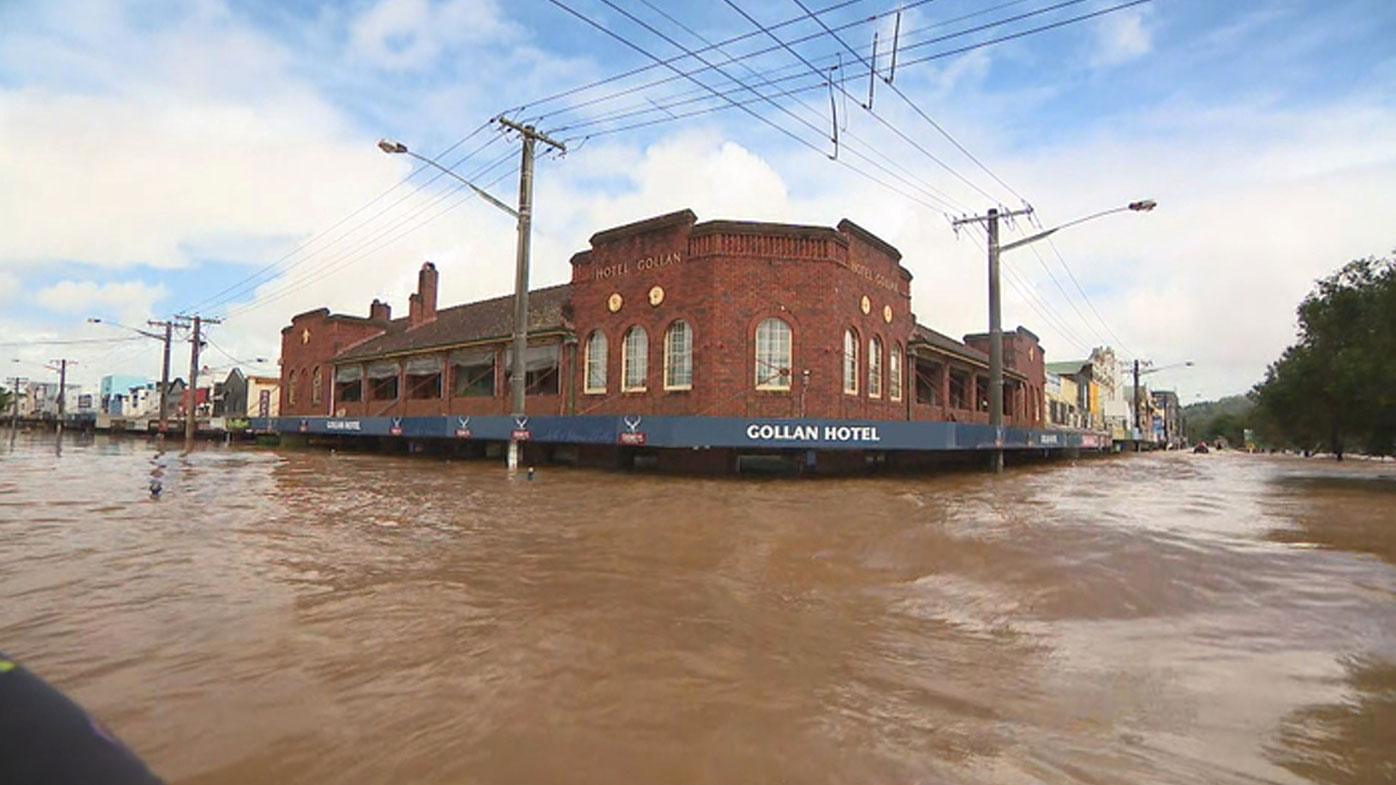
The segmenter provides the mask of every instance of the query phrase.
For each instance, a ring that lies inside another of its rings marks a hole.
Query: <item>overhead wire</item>
[[[637,122],[622,126],[593,132],[580,137],[583,141],[590,138],[618,133],[708,114],[735,106],[740,106],[764,102],[770,98],[778,98],[824,88],[822,81],[789,89],[766,97],[734,102]],[[955,55],[1081,21],[1142,3],[1151,0],[1132,0],[1125,3],[1098,11],[973,44],[924,56],[910,61],[903,61],[904,67]],[[778,82],[805,77],[805,73],[794,77],[786,76],[771,81]],[[853,79],[860,79],[868,75],[868,70],[848,76]],[[586,126],[587,121],[570,127]],[[668,110],[664,104],[657,109]],[[1070,4],[1082,0],[1069,0]],[[745,92],[734,89],[733,93]]]
[[[1128,348],[1101,315],[1077,279],[1064,257],[1051,238],[1047,238],[1048,246],[1052,249],[1058,260],[1076,289],[1089,308],[1106,331],[1125,354],[1138,356]]]
[[[992,196],[918,143],[892,124],[873,112],[870,105],[863,107],[869,114],[876,118],[886,127],[972,189],[991,200]],[[803,63],[813,72],[818,74],[820,70],[792,47],[783,42],[778,36],[768,30],[733,0],[726,0],[727,4],[753,25],[765,32],[780,46]],[[842,43],[842,39],[821,20],[816,19],[824,30]],[[838,89],[846,96],[848,91],[841,84]],[[869,66],[869,72],[875,75],[875,63]],[[801,3],[800,7],[808,13],[808,8]]]
[[[432,215],[369,248],[363,249],[358,255],[339,259],[338,266],[321,268],[315,279],[304,278],[283,289],[228,312],[224,318],[232,319],[294,294],[308,284],[328,273],[337,271],[389,246],[430,224],[455,208],[476,197],[473,191],[469,191],[465,185],[459,185],[412,214],[419,215],[450,196],[466,191],[463,196]],[[502,173],[483,187],[488,188],[518,171],[517,167]],[[373,240],[380,239],[385,232],[380,232]],[[390,228],[398,228],[402,223]],[[497,163],[489,168],[495,168]]]
[[[1016,291],[1026,304],[1042,318],[1044,323],[1080,351],[1088,352],[1089,342],[1084,340],[1068,325],[1046,299],[1037,294],[1029,281],[1014,269],[1003,264],[1001,258],[1000,263],[1000,271],[1003,278]],[[987,231],[978,224],[969,224],[968,235],[980,250],[987,253]]]
[[[891,90],[959,151],[972,161],[994,180],[1022,201],[1026,201],[1019,193],[1005,182],[962,144],[939,123],[929,116],[916,102],[911,100],[891,79],[884,79],[887,88]],[[831,30],[824,21],[813,13],[803,0],[791,0],[804,12],[848,51],[866,65],[871,73],[876,76],[877,66],[875,62],[870,62],[846,42],[839,33]],[[728,4],[737,7],[734,0],[727,0]]]
[[[724,97],[731,105],[744,110],[749,115],[815,152],[823,153],[817,146],[787,128],[744,105],[740,104],[693,76],[686,76],[693,82],[711,91],[717,96]],[[661,58],[567,5],[563,0],[550,0],[554,5],[657,62],[664,62]],[[837,163],[867,179],[904,197],[936,210],[935,206],[850,164],[844,159],[834,159]],[[636,18],[609,0],[600,0],[602,2],[682,51],[687,52],[700,62],[708,62],[641,19]],[[775,108],[799,120],[789,110],[772,100],[763,98]],[[749,88],[753,95],[763,97],[759,91]],[[727,79],[740,83],[742,82],[727,74]],[[669,63],[668,67],[680,73],[678,69]],[[881,166],[873,162],[873,166]]]
[[[367,227],[381,220],[388,222],[378,228],[393,227],[393,220],[390,211],[419,194],[432,184],[447,175],[437,169],[430,178],[386,206],[382,211],[363,221],[319,248],[306,254],[294,264],[279,271],[284,273],[319,256],[330,252],[333,247],[360,231],[368,231]],[[256,288],[274,279],[255,281],[249,278],[239,285],[225,289],[221,296],[205,300],[201,306],[207,309],[230,302],[240,296],[254,292]],[[448,168],[459,166],[499,141],[499,136],[494,136],[458,160],[450,164]],[[423,163],[409,177],[428,169],[435,169]],[[362,237],[353,242],[363,243]],[[343,248],[337,258],[342,258]],[[391,193],[397,186],[384,193]],[[350,246],[351,253],[356,246]]]
[[[923,180],[913,182],[917,177],[916,175],[884,153],[875,145],[868,144],[854,133],[845,129],[845,136],[867,146],[872,153],[885,160],[888,164],[904,173],[905,177],[889,172],[908,185],[915,188],[930,197],[953,209],[963,209],[962,205],[957,204],[953,198]],[[711,45],[703,36],[653,4],[650,0],[639,0],[644,4],[698,40]],[[813,112],[818,116],[823,117],[823,111],[812,107],[796,97],[796,102],[809,111]],[[765,81],[765,77],[744,62],[740,65],[757,78]],[[716,47],[717,53],[726,54],[721,47]],[[854,153],[861,157],[865,157],[855,150]],[[835,135],[834,142],[838,145],[838,139]],[[818,71],[811,66],[817,75]],[[835,123],[837,118],[832,118]]]
[[[931,43],[950,39],[1055,10],[1087,0],[1066,0],[1051,6],[902,47],[903,51]],[[690,89],[668,97],[673,102],[656,107],[633,107],[627,110],[614,110],[622,117],[680,106],[713,98],[701,89]],[[682,73],[592,99],[569,108],[569,111],[684,78]],[[1011,0],[993,7],[908,31],[907,35],[938,28],[1020,3],[1026,0]],[[799,64],[790,64],[765,73],[773,85],[805,77],[803,73],[776,77],[783,72],[800,68]],[[745,60],[778,51],[784,47],[780,44],[729,58],[723,65]],[[555,127],[552,132],[573,131],[600,122],[597,117],[571,124]],[[871,23],[892,13],[888,12],[837,26],[833,29],[840,30]],[[820,75],[816,83],[792,89],[780,95],[789,95],[823,87],[826,77]],[[784,44],[793,45],[824,37],[826,33],[816,33],[788,40]],[[830,66],[837,62],[838,54],[831,53],[813,58],[814,62]],[[713,69],[703,66],[683,73],[697,74]],[[696,51],[703,52],[724,46],[724,41]],[[728,40],[734,41],[760,34],[760,30]],[[868,75],[867,70],[844,78],[860,79]],[[902,6],[903,10],[922,4],[917,2]],[[773,30],[781,25],[769,25],[766,30]],[[612,115],[600,119],[615,119]],[[675,62],[685,57],[672,58]],[[745,92],[739,88],[734,93]]]
[[[216,299],[270,272],[274,272],[284,262],[305,249],[318,240],[366,210],[408,182],[419,173],[428,167],[423,163],[395,184],[331,225],[300,244],[284,255],[230,286],[199,302],[180,311],[192,311],[209,304],[214,304],[227,301]],[[491,125],[493,121],[487,121],[436,155],[438,158],[449,153]]]

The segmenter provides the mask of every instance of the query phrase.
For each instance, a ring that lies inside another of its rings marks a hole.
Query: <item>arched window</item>
[[[296,403],[296,398],[297,372],[293,369],[289,375],[288,379],[287,398],[287,403],[293,405]]]
[[[889,376],[888,383],[890,400],[900,401],[902,397],[902,373],[903,351],[900,342],[894,342],[889,359]]]
[[[870,397],[881,397],[882,391],[882,343],[879,337],[873,336],[869,341],[868,370],[868,393]]]
[[[858,391],[858,339],[852,328],[845,330],[843,360],[843,389],[845,393],[857,395]]]
[[[586,355],[584,392],[593,394],[606,392],[607,383],[608,344],[606,336],[599,330],[595,330],[589,337],[586,346]]]
[[[778,318],[768,318],[759,323],[755,335],[755,385],[756,389],[779,390],[789,390],[791,386],[792,348],[792,335],[790,326]]]
[[[322,399],[322,375],[318,366],[312,370],[313,375],[312,380],[312,404],[319,404]]]
[[[672,323],[666,332],[665,343],[664,388],[670,390],[681,390],[692,389],[692,332],[687,322],[680,320]]]
[[[622,360],[623,368],[622,391],[642,391],[646,390],[648,344],[646,331],[638,325],[632,327],[625,333],[622,350]]]

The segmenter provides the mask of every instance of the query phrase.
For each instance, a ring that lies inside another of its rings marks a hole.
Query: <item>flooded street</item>
[[[1145,454],[983,474],[831,480],[701,479],[542,468],[534,482],[508,481],[500,463],[212,445],[185,457],[133,440],[68,441],[57,457],[51,437],[21,435],[14,453],[0,453],[0,646],[89,707],[171,783],[760,783],[1255,783],[1375,783],[1396,781],[1396,464],[1239,455]],[[147,491],[154,470],[166,489],[158,502]]]

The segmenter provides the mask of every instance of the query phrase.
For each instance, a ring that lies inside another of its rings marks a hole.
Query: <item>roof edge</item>
[[[606,244],[631,235],[644,233],[681,224],[693,225],[697,220],[697,215],[691,210],[686,208],[681,210],[649,218],[600,231],[592,235],[589,240],[590,244],[594,247],[599,244]]]
[[[902,258],[901,252],[889,243],[851,220],[844,218],[835,226],[839,232],[846,232],[871,245],[890,256],[899,263]]]

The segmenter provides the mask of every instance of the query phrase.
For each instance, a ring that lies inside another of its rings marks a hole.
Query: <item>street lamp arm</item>
[[[143,336],[163,341],[165,336],[122,324],[99,318],[87,318],[88,323],[97,323],[110,325],[131,331]]]
[[[517,220],[519,216],[518,212],[451,169],[432,159],[422,156],[407,148],[404,144],[384,139],[377,144],[385,153],[394,154],[406,154],[452,177],[470,188],[478,195],[489,203],[505,212]]]
[[[1077,225],[1104,216],[1126,211],[1148,212],[1156,206],[1156,202],[1152,200],[1140,200],[1121,207],[1112,208],[1079,218],[1060,225],[1010,243],[1000,245],[999,250],[1001,252],[1032,243],[1045,238],[1062,229]]]

